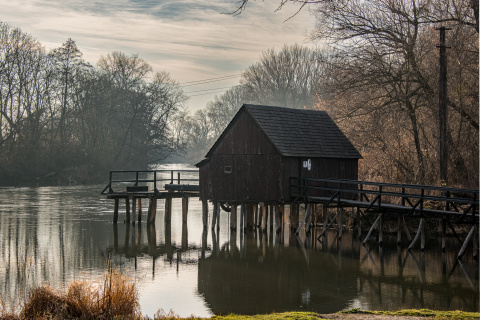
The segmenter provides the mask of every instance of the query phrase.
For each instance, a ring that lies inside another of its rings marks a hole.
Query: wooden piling
[[[357,224],[357,228],[358,238],[360,239],[362,234],[361,219],[361,214],[360,216],[361,210],[358,206],[356,209]]]
[[[236,230],[237,228],[237,205],[235,204],[234,203],[231,207],[230,227],[231,230]]]
[[[138,216],[137,219],[138,223],[141,223],[142,219],[142,200],[141,198],[137,198],[137,205],[138,209],[137,207],[138,213],[137,211]]]
[[[338,210],[337,218],[338,232],[338,239],[341,240],[343,233],[343,209],[344,208],[340,207],[336,210]]]
[[[398,246],[401,245],[401,239],[402,221],[402,214],[398,214],[397,217],[397,244]]]
[[[183,196],[185,197],[182,197],[182,223],[185,224],[187,223],[188,209],[188,204],[189,200],[187,196]]]
[[[170,224],[171,222],[172,204],[172,198],[167,196],[165,199],[165,209],[164,220],[165,224]]]
[[[137,199],[134,197],[130,198],[132,199],[132,208],[133,222],[131,223],[135,224],[136,219],[135,215],[136,217],[136,205]]]
[[[381,212],[371,227],[366,237],[363,242],[364,245],[367,242],[371,235],[375,227],[378,223],[381,218],[381,214],[382,216]]]
[[[268,209],[266,205],[262,205],[261,208],[261,228],[264,233],[268,232],[267,231],[267,221]]]
[[[240,209],[240,225],[241,231],[244,231],[245,226],[246,228],[245,219],[245,212],[246,210],[245,203],[242,203]]]
[[[206,228],[208,227],[208,202],[207,200],[203,200],[202,203],[202,213],[203,227]]]
[[[125,198],[126,214],[126,222],[129,223],[130,221],[130,198],[128,197]]]
[[[328,207],[323,204],[322,207],[323,216],[324,220],[322,234],[325,234],[327,228],[328,222],[328,215],[329,215],[328,211]]]
[[[149,206],[147,216],[147,224],[154,224],[155,222],[156,217],[157,199],[153,197],[150,197],[149,200]]]
[[[274,206],[272,205],[269,206],[270,216],[269,214],[270,218],[270,230],[273,230],[274,224]]]
[[[384,223],[383,214],[382,212],[381,217],[379,223],[379,239],[378,237],[379,242],[379,246],[382,247],[383,245],[383,235]]]
[[[445,252],[446,244],[446,219],[444,218],[442,218],[441,225],[441,246],[442,252]]]
[[[276,232],[277,234],[280,230],[281,232],[281,218],[280,207],[279,205],[275,205],[275,222]]]
[[[114,200],[114,210],[113,223],[117,223],[118,219],[119,204],[119,200],[120,199],[116,198]]]
[[[212,223],[212,230],[214,230],[217,222],[217,217],[219,209],[219,205],[218,202],[214,202],[213,205]]]

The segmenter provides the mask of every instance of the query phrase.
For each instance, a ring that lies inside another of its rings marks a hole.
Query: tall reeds
[[[25,301],[21,303],[18,312],[8,311],[3,302],[0,305],[0,320],[19,319],[110,319],[138,319],[142,317],[139,311],[138,292],[136,281],[122,275],[117,271],[110,270],[100,279],[95,281],[81,280],[71,282],[65,292],[55,290],[48,285],[31,289]]]

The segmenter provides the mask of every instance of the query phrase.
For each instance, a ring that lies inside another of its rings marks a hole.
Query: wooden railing
[[[137,192],[149,192],[150,188],[155,193],[159,193],[159,187],[162,188],[167,184],[174,185],[198,185],[199,179],[198,170],[140,170],[136,171],[130,170],[112,170],[109,175],[109,184],[102,190],[101,194],[106,195],[116,193],[114,189],[126,187],[126,191]]]
[[[294,198],[298,201],[321,201],[327,205],[345,203],[366,205],[366,210],[375,209],[380,210],[384,207],[396,208],[394,206],[408,208],[408,215],[416,212],[422,215],[425,210],[460,214],[459,223],[468,216],[472,216],[474,220],[478,220],[479,196],[479,190],[422,185],[382,183],[353,180],[338,179],[292,178],[290,187]]]

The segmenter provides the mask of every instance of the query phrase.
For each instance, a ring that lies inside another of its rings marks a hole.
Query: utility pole
[[[440,31],[440,44],[437,45],[440,51],[439,58],[439,64],[440,68],[439,77],[438,109],[439,121],[439,147],[440,169],[440,177],[441,183],[447,185],[448,181],[448,152],[447,129],[447,60],[446,51],[447,47],[445,41],[446,30],[451,30],[445,27],[436,28]]]

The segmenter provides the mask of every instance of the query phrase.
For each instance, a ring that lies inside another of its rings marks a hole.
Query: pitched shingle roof
[[[350,158],[357,159],[362,158],[360,154],[329,116],[326,112],[313,110],[295,109],[271,106],[245,104],[239,111],[237,115],[244,110],[249,113],[274,146],[283,156],[292,157],[310,157],[333,158]],[[208,157],[216,146],[218,141],[222,139],[223,133],[206,156]],[[225,131],[231,126],[237,116],[236,115]]]

